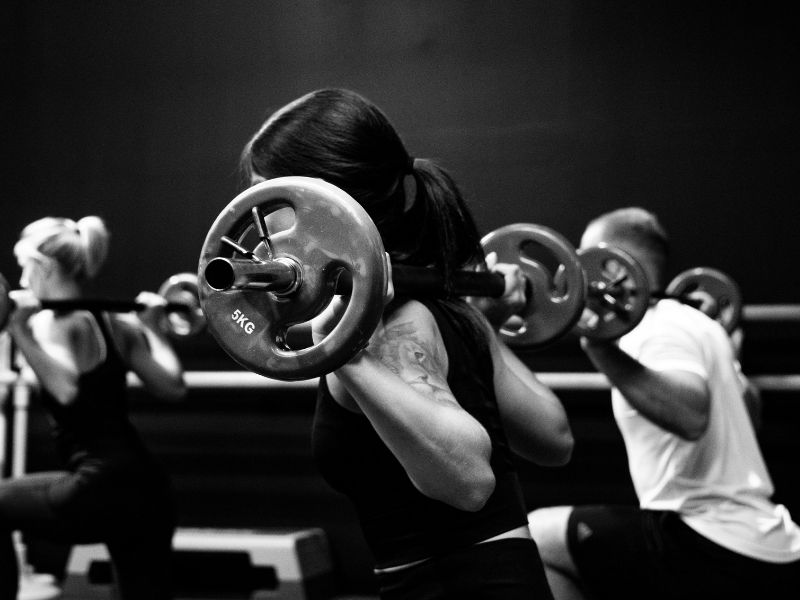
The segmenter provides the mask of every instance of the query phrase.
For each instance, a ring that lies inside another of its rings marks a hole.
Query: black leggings
[[[532,540],[512,538],[478,544],[464,548],[399,571],[377,574],[381,599],[387,600],[553,600],[537,548]]]
[[[18,530],[46,539],[73,544],[106,543],[114,568],[117,586],[122,600],[165,600],[172,597],[170,571],[172,537],[175,529],[175,512],[168,486],[164,477],[114,477],[101,482],[93,481],[83,473],[61,471],[32,474],[0,482],[0,600],[15,600],[18,589],[19,570],[11,532]]]

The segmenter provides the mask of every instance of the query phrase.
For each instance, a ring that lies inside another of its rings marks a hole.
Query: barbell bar
[[[292,261],[276,259],[264,262],[217,257],[209,261],[205,270],[205,276],[209,286],[218,291],[233,289],[257,289],[274,293],[279,296],[288,294],[300,284],[302,276],[298,265]],[[392,280],[396,291],[407,294],[440,295],[446,292],[445,280],[442,274],[431,268],[392,264]],[[478,295],[494,297],[501,297],[505,288],[504,276],[496,273],[473,271],[458,271],[453,274],[453,294],[459,296],[469,296]],[[349,295],[352,288],[350,279],[343,273],[336,282],[335,293]]]
[[[580,334],[596,339],[617,339],[640,321],[647,307],[646,279],[643,271],[631,257],[619,249],[609,246],[591,248],[578,254],[584,273],[574,266],[568,270],[562,262],[554,277],[542,264],[527,257],[523,250],[525,243],[537,243],[552,251],[554,246],[570,261],[574,261],[568,242],[555,232],[543,226],[527,224],[512,224],[490,233],[482,241],[485,251],[499,252],[501,262],[513,262],[521,266],[526,280],[526,303],[519,315],[518,326],[504,325],[499,332],[511,346],[536,347],[556,340],[577,324]],[[205,277],[210,287],[217,291],[252,289],[284,296],[297,288],[302,277],[300,268],[294,261],[277,259],[263,262],[217,257],[209,261],[205,270]],[[447,293],[443,275],[431,268],[392,265],[392,280],[397,293],[410,295],[441,296]],[[476,271],[458,271],[452,274],[452,295],[501,297],[506,287],[502,274]],[[350,280],[344,273],[336,282],[335,293],[349,295],[351,288]],[[597,318],[578,322],[584,302]],[[584,290],[583,277],[585,273],[589,284],[588,290]],[[564,281],[570,274],[572,281]]]
[[[164,321],[161,325],[164,332],[179,337],[195,335],[204,329],[206,325],[205,316],[200,307],[197,291],[197,276],[193,273],[179,273],[168,278],[160,287],[157,293],[166,300],[164,307],[166,313]],[[148,308],[147,304],[126,299],[94,298],[73,298],[69,299],[44,299],[40,301],[41,308],[62,311],[84,310],[114,312],[136,312]],[[4,329],[15,304],[10,295],[11,289],[6,279],[0,273],[0,330]]]
[[[499,262],[519,264],[526,281],[526,303],[519,315],[521,327],[502,327],[501,334],[510,345],[527,347],[543,345],[563,335],[577,321],[578,311],[584,297],[585,283],[574,250],[563,236],[544,226],[518,223],[506,226],[492,232],[482,239],[483,251],[497,253]],[[209,287],[217,291],[236,289],[270,292],[280,297],[289,295],[302,284],[303,271],[298,262],[286,256],[267,260],[254,260],[251,252],[243,249],[236,244],[237,253],[252,257],[248,259],[218,257],[210,259],[205,267],[204,275]],[[397,294],[424,296],[439,296],[443,295],[501,297],[506,289],[503,275],[486,271],[460,270],[451,274],[452,289],[448,290],[443,274],[431,268],[392,264],[392,281]],[[525,244],[535,244],[554,262],[559,264],[556,277],[542,263],[526,256]],[[351,279],[345,270],[336,280],[335,293],[349,295],[352,288]]]

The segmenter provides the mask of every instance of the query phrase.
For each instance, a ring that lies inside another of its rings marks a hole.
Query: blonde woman
[[[137,314],[116,315],[82,310],[63,312],[40,309],[42,300],[66,300],[80,298],[105,261],[110,234],[101,218],[90,216],[77,220],[47,217],[26,226],[13,250],[22,269],[21,290],[12,291],[13,307],[6,327],[40,383],[42,401],[49,414],[55,441],[65,467],[63,471],[36,473],[0,482],[0,600],[15,600],[17,592],[18,569],[10,532],[18,530],[44,538],[73,543],[105,543],[110,553],[121,597],[125,600],[140,599],[156,600],[171,597],[169,569],[171,545],[176,519],[169,480],[147,449],[128,418],[126,373],[133,370],[149,391],[162,398],[177,399],[185,393],[181,364],[156,324],[163,316],[163,298],[147,292],[136,298],[148,307]]]

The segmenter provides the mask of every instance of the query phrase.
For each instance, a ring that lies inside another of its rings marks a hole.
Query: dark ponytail
[[[416,158],[412,174],[416,183],[416,198],[405,200],[411,202],[411,206],[404,214],[382,226],[382,234],[392,248],[393,258],[397,263],[421,266],[433,266],[443,273],[448,289],[452,290],[451,275],[455,271],[473,267],[484,260],[477,228],[457,185],[448,172],[431,160]]]
[[[453,295],[452,272],[482,263],[483,258],[478,231],[456,183],[446,171],[431,160],[413,159],[385,114],[375,105],[355,92],[339,89],[322,89],[308,94],[288,104],[274,113],[245,146],[240,159],[241,170],[249,185],[258,180],[294,175],[320,178],[344,190],[364,207],[380,231],[386,250],[396,264],[436,268],[443,274],[450,301],[465,308],[471,319],[478,318],[464,302]],[[413,175],[416,186],[407,186],[405,179]],[[417,189],[413,199],[406,197],[407,189]]]

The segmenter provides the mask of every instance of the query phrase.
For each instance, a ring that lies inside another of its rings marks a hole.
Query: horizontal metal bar
[[[184,373],[184,379],[188,388],[209,389],[258,389],[274,391],[289,390],[301,390],[312,391],[317,389],[319,378],[297,381],[285,381],[272,379],[247,371],[195,371]],[[604,375],[597,373],[573,373],[543,372],[537,374],[537,378],[543,383],[553,389],[578,389],[593,390],[609,389],[608,382]],[[141,382],[131,373],[128,382],[131,387],[141,387]]]
[[[183,374],[188,389],[255,389],[281,391],[286,390],[301,390],[312,391],[317,388],[318,379],[295,381],[284,381],[268,378],[246,371],[188,371]],[[535,375],[545,385],[555,390],[606,390],[610,388],[607,378],[602,374],[594,372],[540,372]],[[800,374],[763,374],[750,376],[750,380],[755,386],[764,391],[800,391]],[[11,371],[0,371],[0,385],[10,385],[16,383],[20,377],[18,373]],[[142,388],[142,383],[134,374],[128,373],[128,385],[133,388]],[[36,386],[36,382],[25,377],[24,382]]]
[[[758,389],[765,391],[796,391],[800,390],[800,375],[794,374],[782,374],[778,375],[756,375],[748,378]]]
[[[246,371],[187,371],[184,376],[187,387],[191,389],[256,389],[276,391],[289,390],[302,390],[311,391],[316,390],[319,381],[317,378],[299,381],[284,381],[268,378]],[[586,391],[611,389],[608,380],[603,374],[592,372],[537,372],[536,377],[545,385],[555,390],[569,390]],[[755,386],[764,391],[793,391],[800,390],[800,374],[767,374],[750,376],[750,380]],[[141,387],[141,382],[131,373],[128,380],[131,387]]]
[[[749,304],[743,306],[742,313],[743,320],[747,322],[783,322],[800,321],[800,304]]]

